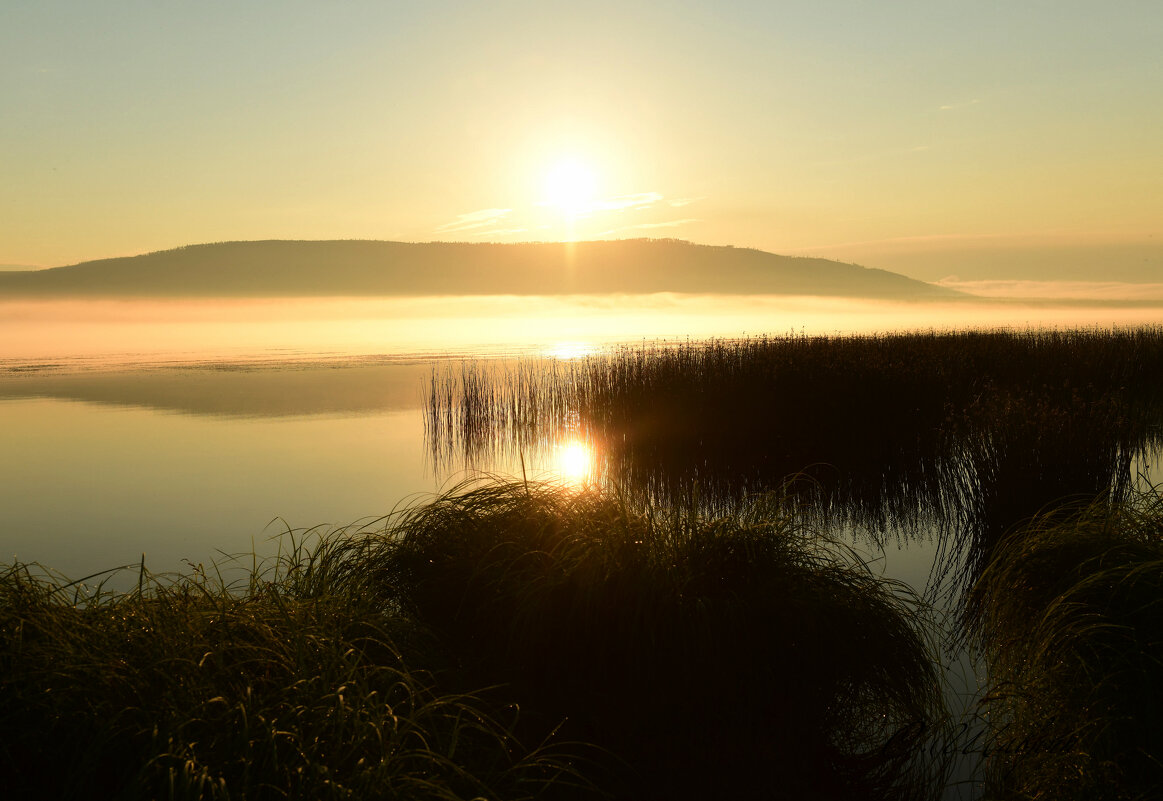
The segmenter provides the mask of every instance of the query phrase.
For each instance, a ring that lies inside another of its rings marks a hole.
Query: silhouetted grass
[[[1105,499],[1087,506],[1064,507],[1047,513],[1000,540],[969,596],[968,621],[971,632],[986,654],[992,686],[986,707],[994,737],[986,761],[990,798],[1135,799],[1156,798],[1163,783],[1163,597],[1163,500],[1156,489],[1119,504]]]
[[[973,543],[970,565],[978,565],[994,539],[1047,504],[1071,496],[1119,495],[1131,487],[1134,461],[1163,442],[1163,328],[1129,330],[925,333],[870,336],[768,338],[628,347],[570,362],[468,363],[432,376],[427,435],[437,464],[460,459],[480,466],[495,456],[532,451],[568,433],[589,440],[600,455],[604,477],[635,502],[686,503],[694,486],[706,509],[728,509],[752,493],[783,486],[788,476],[808,474],[812,480],[798,484],[821,512],[876,532],[941,527],[960,544]]]
[[[664,508],[634,514],[615,496],[528,484],[489,484],[459,489],[428,504],[401,510],[375,530],[341,531],[305,546],[300,538],[279,560],[232,587],[198,568],[165,580],[144,573],[135,592],[88,594],[15,564],[0,574],[0,761],[5,771],[5,798],[590,798],[931,798],[942,783],[939,743],[945,716],[922,612],[906,588],[874,578],[856,558],[800,527],[790,507],[772,501],[715,520]]]
[[[142,799],[448,799],[541,797],[548,786],[572,780],[568,761],[518,743],[510,730],[517,711],[473,695],[443,691],[430,671],[440,656],[431,639],[352,578],[352,566],[342,563],[347,541],[342,536],[325,539],[311,548],[296,547],[267,570],[254,572],[242,586],[228,587],[199,569],[164,579],[143,574],[138,591],[120,594],[101,592],[86,598],[73,586],[35,575],[27,565],[12,565],[0,574],[0,752],[5,798]],[[335,580],[341,568],[348,580]]]
[[[658,508],[635,514],[618,498],[594,491],[570,492],[520,483],[484,486],[412,511],[397,522],[394,538],[376,540],[359,562],[409,604],[408,611],[464,657],[468,682],[505,682],[528,716],[547,725],[564,719],[563,735],[595,743],[629,763],[630,771],[610,762],[601,783],[626,798],[930,798],[941,783],[941,761],[924,752],[943,724],[941,692],[914,597],[902,586],[874,578],[857,559],[802,528],[784,505],[757,502],[734,516],[711,519]]]

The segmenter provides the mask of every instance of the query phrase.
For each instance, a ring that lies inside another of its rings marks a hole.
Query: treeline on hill
[[[191,246],[141,255],[98,260],[43,270],[0,272],[0,298],[71,296],[162,297],[320,297],[348,296],[630,294],[657,293],[810,295],[933,300],[964,298],[962,293],[891,272],[817,258],[782,256],[752,249],[702,245],[676,240],[626,240],[559,243],[534,242],[513,244],[450,242],[411,243],[362,240],[226,242]]]

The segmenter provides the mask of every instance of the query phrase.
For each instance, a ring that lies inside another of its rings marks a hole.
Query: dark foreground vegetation
[[[905,588],[874,578],[858,560],[803,528],[786,507],[765,501],[731,517],[713,519],[659,509],[634,514],[615,496],[521,484],[489,484],[401,512],[378,531],[334,534],[297,547],[240,586],[227,587],[201,569],[165,579],[144,574],[134,593],[81,595],[79,587],[36,577],[29,566],[11,565],[0,579],[0,756],[8,798],[749,798],[920,799],[933,797],[943,781],[940,749],[930,748],[944,723],[937,671],[918,603]]]
[[[152,799],[615,799],[710,798],[935,799],[940,797],[952,744],[926,611],[908,589],[873,576],[851,553],[804,527],[786,499],[757,501],[735,515],[710,519],[683,510],[634,514],[618,496],[524,484],[484,484],[396,513],[379,529],[288,536],[289,552],[232,587],[201,569],[163,578],[141,572],[137,590],[115,594],[50,579],[21,564],[0,573],[0,752],[5,798]],[[966,632],[985,654],[990,676],[983,751],[987,799],[1138,799],[1155,797],[1163,777],[1163,506],[1157,489],[1122,502],[1060,507],[1002,539],[969,595]]]
[[[1163,790],[1163,579],[1163,498],[1156,489],[1118,505],[1105,501],[1083,506],[1068,506],[1048,512],[1001,540],[969,596],[968,630],[986,654],[992,689],[984,704],[993,733],[985,764],[990,797],[1001,799],[1156,799]]]

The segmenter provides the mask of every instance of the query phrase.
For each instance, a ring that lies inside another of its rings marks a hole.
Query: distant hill
[[[137,256],[98,260],[52,269],[0,273],[0,297],[35,296],[144,296],[259,297],[516,294],[534,295],[677,292],[688,293],[816,295],[895,299],[939,299],[959,296],[957,292],[886,271],[822,259],[781,256],[753,249],[698,245],[676,240],[626,240],[571,243],[488,244],[484,243],[412,243],[369,241],[256,241],[195,245]]]

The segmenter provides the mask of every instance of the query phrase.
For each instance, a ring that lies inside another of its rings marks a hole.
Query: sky
[[[4,0],[0,5],[0,267],[48,267],[203,242],[266,239],[351,239],[499,241],[661,237],[841,259],[934,281],[1163,281],[1163,4],[1155,0],[980,0],[756,2],[534,2],[162,0]]]

